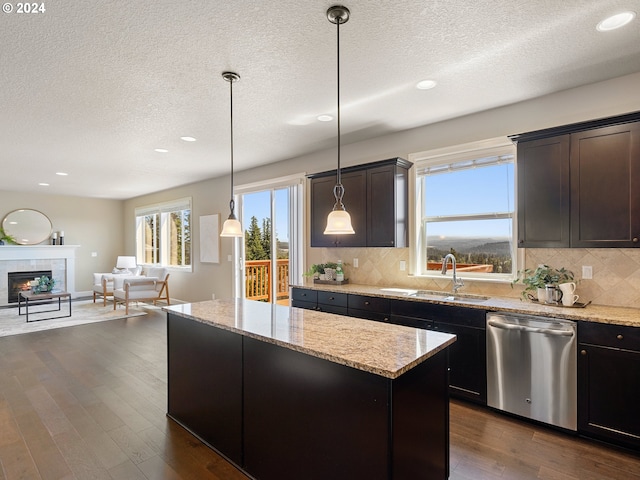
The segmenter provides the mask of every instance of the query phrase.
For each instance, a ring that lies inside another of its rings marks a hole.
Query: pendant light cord
[[[337,28],[337,120],[338,140],[337,161],[338,165],[337,174],[337,184],[341,186],[341,121],[340,98],[340,34],[339,29],[341,21],[339,17],[336,22]]]
[[[230,177],[231,181],[230,204],[230,209],[232,216],[234,213],[235,202],[234,199],[234,193],[233,189],[234,185],[234,146],[233,123],[233,82],[234,82],[233,78],[229,81],[230,89],[230,148],[231,170]]]

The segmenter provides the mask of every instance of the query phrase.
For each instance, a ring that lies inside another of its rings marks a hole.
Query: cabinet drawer
[[[630,350],[640,351],[640,327],[621,326],[610,324],[604,324],[592,322],[578,322],[578,339],[580,343],[586,343]]]
[[[316,303],[318,298],[317,296],[318,292],[316,290],[301,288],[292,288],[292,299],[305,302],[309,302]]]
[[[370,311],[387,315],[390,313],[390,300],[386,298],[357,295],[348,295],[348,309]]]
[[[317,309],[317,302],[308,302],[294,299],[293,301],[292,299],[291,306],[293,307],[306,309],[315,310]]]
[[[348,308],[348,315],[351,317],[373,320],[380,322],[386,322],[388,323],[390,319],[390,315],[386,311],[385,313],[368,310],[361,310],[350,308]]]
[[[429,320],[421,319],[412,317],[397,315],[391,315],[389,322],[394,324],[423,329],[433,329],[433,322]]]
[[[347,308],[348,302],[348,295],[344,293],[339,293],[323,291],[317,291],[317,300],[318,304],[343,307]]]
[[[391,313],[395,315],[419,318],[428,320],[439,321],[452,324],[485,329],[486,315],[486,310],[463,307],[452,306],[416,301],[393,300],[391,303]]]

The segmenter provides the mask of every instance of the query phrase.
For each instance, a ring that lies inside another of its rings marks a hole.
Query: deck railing
[[[247,299],[269,302],[272,302],[271,273],[271,260],[252,260],[245,262],[245,290]],[[276,262],[276,271],[275,280],[277,288],[276,291],[276,301],[283,304],[289,297],[289,259],[278,259]]]

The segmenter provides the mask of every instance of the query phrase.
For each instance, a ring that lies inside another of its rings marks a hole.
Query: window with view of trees
[[[426,154],[416,164],[417,227],[419,231],[418,240],[414,253],[416,258],[415,273],[423,275],[440,275],[443,257],[449,253],[455,254],[459,274],[475,278],[511,279],[515,269],[514,220],[515,203],[514,198],[515,183],[514,172],[515,147],[509,143],[485,148],[465,146],[458,152],[432,155]]]
[[[187,198],[172,202],[136,208],[136,215],[137,263],[142,264],[181,267],[191,266],[191,199]]]

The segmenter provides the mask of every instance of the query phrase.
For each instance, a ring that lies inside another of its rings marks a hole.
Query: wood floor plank
[[[34,479],[79,480],[93,479],[140,480],[190,479],[199,480],[249,480],[240,471],[166,416],[167,396],[166,315],[159,311],[152,311],[146,316],[0,338],[0,480]],[[451,480],[640,480],[640,452],[629,452],[577,437],[454,399],[451,403]]]
[[[19,427],[21,435],[28,448],[30,455],[40,474],[41,478],[46,479],[58,479],[63,477],[72,473],[69,466],[54,441],[51,432],[46,426],[39,414],[34,410],[22,414],[16,417],[16,421]],[[60,431],[69,431],[67,428]]]

